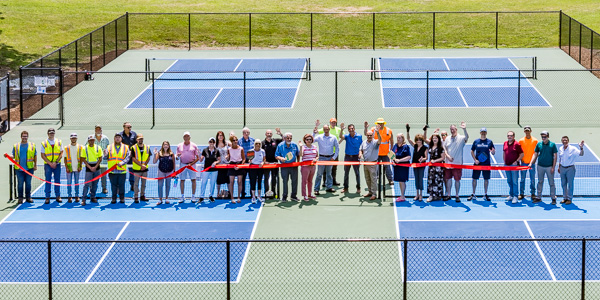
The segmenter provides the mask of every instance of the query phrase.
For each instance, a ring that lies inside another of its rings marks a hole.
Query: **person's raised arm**
[[[463,130],[463,131],[465,138],[464,142],[467,143],[469,138],[469,137],[466,127],[466,123],[463,121],[462,121],[460,126]]]

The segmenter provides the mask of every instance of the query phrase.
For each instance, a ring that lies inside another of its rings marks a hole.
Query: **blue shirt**
[[[490,151],[495,148],[493,143],[492,140],[488,139],[483,140],[481,139],[476,139],[473,144],[471,148],[472,152],[474,150],[475,158],[479,161],[480,165],[491,165],[491,162]]]
[[[245,141],[243,137],[238,140],[238,145],[242,147],[244,149],[245,157],[247,158],[249,150],[250,150],[254,149],[254,145],[255,139],[251,137],[247,138],[249,139]]]
[[[344,139],[346,142],[345,154],[348,155],[358,155],[360,146],[362,143],[362,137],[359,133],[355,133],[354,137],[351,137],[349,133],[344,135]]]
[[[285,159],[285,163],[296,162],[296,160],[299,154],[299,148],[297,144],[293,142],[291,142],[289,146],[287,146],[285,142],[285,141],[280,143],[277,147],[275,154],[276,157],[284,157]]]
[[[338,157],[339,153],[339,146],[338,141],[336,137],[332,135],[326,136],[322,134],[314,137],[314,143],[317,143],[319,147],[319,155],[331,156],[331,159],[334,160]]]
[[[409,158],[411,154],[410,147],[406,144],[405,144],[399,147],[396,143],[393,147],[392,151],[395,153],[396,159],[400,159],[408,156]],[[403,162],[407,164],[410,163],[410,159],[409,161]]]

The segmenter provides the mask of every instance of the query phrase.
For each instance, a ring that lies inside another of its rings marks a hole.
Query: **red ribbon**
[[[129,173],[137,177],[148,180],[162,180],[168,178],[174,177],[178,175],[184,171],[185,169],[189,169],[195,172],[198,172],[196,169],[191,166],[187,165],[183,167],[182,167],[176,171],[171,174],[167,176],[156,178],[145,177],[137,174],[137,173],[129,171]],[[204,172],[206,169],[201,171],[200,172]]]

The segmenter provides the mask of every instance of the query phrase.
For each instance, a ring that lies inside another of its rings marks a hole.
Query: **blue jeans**
[[[569,167],[567,167],[559,166],[560,170],[561,186],[562,184],[563,194],[563,198],[566,199],[571,200],[573,199],[574,187],[574,181],[576,170],[574,165],[573,165]]]
[[[216,181],[218,172],[216,171],[212,171],[208,172],[202,172],[200,176],[201,177],[200,184],[200,196],[202,199],[207,193],[209,197],[212,197],[216,186]],[[207,184],[208,186],[208,191],[206,188]],[[251,189],[253,189],[252,186]]]
[[[83,191],[83,197],[84,201],[87,198],[88,190],[90,191],[90,196],[92,199],[96,198],[96,193],[98,184],[98,180],[94,180],[96,181],[86,183],[84,186]],[[86,182],[100,175],[101,171],[99,167],[95,172],[90,172],[86,171],[85,174],[85,180]]]
[[[55,168],[53,169],[47,164],[44,165],[45,176],[45,180],[49,182],[52,182],[52,176],[54,176],[54,183],[60,183],[61,171],[61,164],[57,163]],[[46,198],[50,198],[51,192],[51,184],[49,183],[45,183],[45,194]],[[56,197],[60,197],[60,186],[56,185],[54,185],[54,189],[55,195]]]
[[[332,168],[334,166],[328,165],[330,166],[318,165],[317,175],[316,178],[314,187],[314,191],[319,191],[321,182],[323,175],[323,173],[326,173],[326,179],[325,183],[326,185],[326,189],[331,189],[333,185]],[[322,161],[329,161],[334,160],[330,157],[319,156],[319,160]]]
[[[23,198],[23,184],[25,184],[25,195],[27,199],[31,198],[31,181],[32,177],[21,170],[16,170],[17,180],[18,198],[21,199]],[[32,174],[35,170],[31,169],[26,170]]]
[[[509,187],[509,196],[516,197],[517,195],[518,185],[519,171],[506,171],[507,180]]]
[[[80,172],[78,171],[74,171],[69,173],[67,171],[66,175],[67,179],[67,185],[68,183],[67,189],[68,197],[72,197],[72,188],[71,184],[78,184],[79,182],[79,176]],[[75,191],[75,197],[79,197],[79,185],[75,185],[74,187]]]
[[[118,174],[109,173],[109,179],[111,183],[112,199],[112,200],[116,200],[118,194],[120,199],[124,199],[125,197],[125,189],[126,173],[122,173]]]
[[[531,169],[527,170],[523,170],[519,171],[520,173],[520,195],[524,195],[525,186],[525,182],[527,175],[527,173],[529,173],[530,181],[530,193],[531,195],[535,195],[536,187],[535,182],[536,168],[534,165]],[[528,164],[526,163],[521,163],[521,166],[528,166]]]

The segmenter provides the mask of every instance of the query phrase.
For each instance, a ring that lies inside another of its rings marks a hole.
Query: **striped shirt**
[[[318,155],[318,151],[316,146],[314,144],[310,146],[312,147],[302,146],[302,161],[311,161],[315,159]]]

